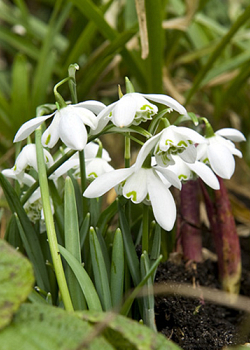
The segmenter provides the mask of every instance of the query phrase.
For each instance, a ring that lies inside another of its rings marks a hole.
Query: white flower
[[[171,125],[164,129],[158,134],[154,136],[145,142],[141,150],[141,155],[139,163],[138,161],[138,166],[142,166],[143,162],[152,149],[154,149],[154,153],[157,164],[163,167],[174,164],[174,160],[172,156],[177,155],[186,162],[191,163],[195,163],[197,156],[197,152],[195,144],[200,143],[207,143],[206,139],[195,131],[191,129],[186,127],[182,127]]]
[[[102,156],[97,158],[97,154],[99,149],[99,145],[93,142],[89,142],[86,146],[84,150],[85,158],[85,170],[87,179],[92,180],[104,173],[109,171],[114,170],[112,166],[107,163],[111,161],[111,159],[108,152],[104,149],[102,149]],[[50,179],[56,179],[64,174],[71,169],[75,172],[73,174],[76,178],[80,178],[80,165],[79,158],[78,154],[74,154],[71,158],[62,164],[50,177]],[[67,151],[67,149],[64,150]]]
[[[102,175],[93,181],[85,191],[83,195],[86,197],[91,198],[99,197],[111,189],[111,188],[121,184],[121,190],[124,197],[129,198],[135,203],[143,202],[148,203],[150,201],[155,218],[159,225],[166,230],[172,230],[176,217],[176,206],[172,195],[168,187],[171,184],[180,189],[181,187],[181,183],[176,175],[169,170],[158,167],[158,169],[138,167],[136,164],[129,168],[114,170],[108,173]],[[162,177],[167,180],[167,184],[163,181],[159,175],[159,171]],[[141,158],[140,150],[138,157]]]
[[[196,174],[209,186],[215,190],[219,190],[220,187],[219,182],[216,176],[210,168],[205,164],[199,161],[195,161],[194,163],[187,163],[177,156],[173,156],[175,164],[168,167],[168,169],[172,171],[178,176],[180,180],[187,181],[194,178],[194,174]]]
[[[215,173],[222,178],[226,179],[230,179],[234,172],[235,168],[235,161],[233,155],[235,155],[241,158],[243,154],[237,149],[232,141],[236,141],[238,142],[245,141],[244,135],[239,131],[235,129],[231,128],[225,128],[217,131],[214,136],[207,138],[206,137],[207,143],[198,145],[197,150],[198,154],[197,159],[209,164]]]
[[[2,172],[4,176],[17,180],[21,186],[24,185],[31,186],[35,183],[35,179],[24,171],[29,167],[31,167],[38,171],[37,162],[36,148],[35,144],[27,144],[22,150],[19,154],[15,162],[14,166],[10,169],[4,169]],[[48,167],[52,166],[54,162],[52,156],[48,151],[43,149],[45,165]],[[41,196],[40,189],[37,189],[31,196],[29,200],[30,203],[33,203],[38,200]]]
[[[22,125],[18,131],[14,139],[14,142],[22,141],[24,139],[28,136],[46,120],[54,116],[53,120],[49,127],[45,131],[42,136],[42,143],[44,147],[53,148],[60,138],[64,142],[67,147],[77,150],[83,150],[87,142],[87,131],[85,125],[88,125],[91,129],[95,129],[97,126],[97,118],[95,114],[98,114],[106,106],[99,101],[86,101],[73,105],[69,105],[56,111],[50,115],[42,116],[38,116]]]
[[[179,113],[187,116],[187,112],[185,108],[175,100],[167,95],[155,94],[143,94],[134,92],[132,93],[127,93],[119,100],[106,107],[105,109],[101,111],[97,118],[98,120],[98,127],[90,132],[93,134],[98,134],[107,124],[111,120],[113,124],[120,128],[127,127],[133,124],[137,125],[144,121],[150,119],[158,112],[158,108],[154,105],[150,103],[147,99],[151,100],[155,102],[163,104],[169,107],[170,111],[174,110]]]

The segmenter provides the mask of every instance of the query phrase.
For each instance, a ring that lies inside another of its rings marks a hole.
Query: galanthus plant
[[[26,122],[17,132],[14,142],[23,145],[13,168],[4,170],[0,176],[0,181],[13,214],[5,237],[10,243],[26,253],[34,267],[36,282],[33,298],[43,298],[46,302],[72,310],[83,310],[106,311],[114,308],[124,315],[130,314],[155,329],[152,287],[156,270],[162,258],[162,246],[161,239],[163,235],[174,235],[176,220],[179,214],[175,196],[188,182],[199,179],[216,192],[220,189],[220,181],[216,175],[228,179],[234,172],[234,155],[241,156],[241,152],[235,148],[233,141],[244,141],[243,133],[234,129],[222,129],[214,133],[209,122],[190,113],[177,100],[162,94],[145,94],[135,92],[131,82],[126,77],[124,94],[119,90],[119,99],[106,107],[102,102],[91,100],[78,103],[75,87],[75,72],[78,65],[72,65],[69,70],[69,76],[54,87],[55,104],[38,106],[36,117]],[[119,134],[125,140],[123,168],[115,169],[108,152],[102,146],[102,135],[112,138],[113,133]],[[65,82],[69,83],[72,102],[65,102],[58,89]],[[37,199],[41,205],[35,208],[42,211],[42,215],[30,215],[32,205]],[[20,184],[15,192],[4,176],[15,180]],[[204,136],[197,132],[199,123],[207,127]],[[132,162],[131,142],[137,151],[136,161]],[[142,286],[149,292],[135,301]],[[116,189],[108,199],[105,194],[112,188]],[[45,226],[41,231],[39,223],[44,219]],[[35,144],[30,142],[35,131]],[[20,143],[28,137],[28,144]],[[135,288],[133,293],[128,295],[130,288]],[[49,127],[44,123],[52,119]]]

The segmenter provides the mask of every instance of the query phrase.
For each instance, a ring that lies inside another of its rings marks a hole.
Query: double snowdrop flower
[[[96,129],[98,124],[96,114],[98,114],[106,107],[103,103],[96,101],[87,101],[72,105],[68,105],[55,111],[52,114],[43,116],[39,115],[35,118],[30,120],[21,126],[14,139],[15,142],[21,141],[26,138],[45,121],[50,118],[54,117],[49,127],[45,131],[42,136],[42,146],[51,148],[55,146],[59,139],[61,139],[67,147],[76,150],[83,150],[87,142],[88,135],[85,125],[89,126],[92,129]]]
[[[149,153],[153,150],[155,158],[157,164],[163,167],[169,166],[174,164],[174,160],[173,156],[177,155],[183,160],[188,163],[195,163],[197,156],[197,152],[195,144],[202,143],[207,143],[206,139],[195,131],[186,127],[182,127],[171,125],[164,129],[158,134],[146,141],[142,148],[142,154],[144,155],[145,159]],[[141,159],[142,163],[144,160],[142,157]]]
[[[156,220],[161,227],[168,231],[172,229],[176,218],[176,208],[174,200],[169,188],[171,184],[180,189],[181,187],[181,183],[177,175],[167,169],[159,167],[158,168],[141,166],[142,162],[142,159],[145,159],[144,150],[141,149],[138,155],[136,163],[132,167],[123,169],[114,170],[104,174],[95,179],[84,192],[84,196],[90,198],[100,197],[101,196],[115,186],[119,185],[123,196],[131,200],[135,203],[139,203],[143,202],[147,204],[151,203],[153,212]]]
[[[234,155],[235,155],[241,158],[243,154],[237,149],[232,141],[237,142],[245,141],[244,135],[238,130],[231,128],[225,128],[217,131],[210,137],[206,137],[207,143],[202,144],[198,145],[197,150],[198,154],[197,159],[209,164],[215,173],[222,178],[226,179],[230,179],[234,172],[235,168],[235,162]]]
[[[121,128],[128,127],[132,125],[139,125],[140,123],[150,119],[158,112],[158,107],[148,101],[148,99],[157,103],[163,104],[169,107],[169,111],[175,110],[180,114],[185,116],[189,119],[186,109],[179,103],[174,99],[166,95],[156,94],[144,94],[133,92],[124,95],[117,101],[108,106],[101,111],[97,118],[98,120],[98,126],[95,130],[91,130],[91,134],[97,134],[107,125],[110,120],[116,126]]]

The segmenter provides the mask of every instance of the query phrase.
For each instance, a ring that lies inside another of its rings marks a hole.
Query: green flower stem
[[[79,152],[80,170],[81,178],[81,186],[82,192],[83,194],[87,186],[86,181],[86,174],[85,163],[85,159],[84,150],[80,151]],[[88,209],[88,200],[86,197],[82,196],[83,210],[83,217],[84,219],[89,210]]]
[[[149,221],[148,214],[148,206],[144,204],[143,207],[143,220],[142,225],[143,223],[142,240],[142,252],[144,252],[144,251],[148,252],[149,246],[149,242],[148,244],[149,238],[149,230],[148,219]]]
[[[61,258],[59,251],[53,218],[49,196],[49,191],[47,175],[44,159],[43,148],[41,142],[41,134],[42,136],[41,126],[35,131],[36,139],[37,160],[38,166],[38,171],[42,202],[43,206],[45,220],[49,245],[56,277],[61,294],[65,309],[69,311],[73,311],[73,308],[68,288],[66,281]]]
[[[130,166],[130,157],[131,153],[130,140],[130,133],[128,133],[130,132],[126,133],[125,140],[125,168],[129,168]]]

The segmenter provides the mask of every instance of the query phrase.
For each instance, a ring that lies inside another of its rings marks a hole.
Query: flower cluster
[[[99,197],[114,187],[118,188],[117,192],[134,203],[143,203],[152,206],[154,216],[159,225],[166,230],[172,229],[176,219],[176,206],[171,190],[171,185],[181,190],[182,182],[198,176],[209,186],[215,190],[219,190],[219,182],[216,175],[228,180],[233,174],[235,166],[234,155],[242,157],[241,152],[235,148],[234,142],[239,142],[245,140],[244,136],[240,131],[230,128],[222,129],[214,133],[206,120],[207,133],[203,136],[190,127],[171,125],[164,114],[174,111],[182,116],[181,120],[187,121],[191,119],[185,108],[171,97],[160,94],[142,94],[130,91],[115,102],[108,106],[98,101],[87,101],[75,104],[52,105],[53,114],[42,115],[43,108],[38,109],[37,117],[27,122],[20,128],[15,137],[14,142],[19,142],[26,138],[44,122],[53,117],[52,122],[42,135],[42,142],[44,149],[45,162],[49,167],[55,162],[47,149],[55,146],[60,139],[65,146],[63,153],[70,149],[85,152],[85,167],[87,179],[92,181],[83,194],[87,198]],[[153,120],[159,116],[158,108],[153,102],[166,107],[165,113],[160,116],[158,123],[146,133],[148,138],[139,151],[135,163],[130,167],[116,170],[109,164],[111,160],[107,151],[103,150],[100,141],[96,138],[103,133],[116,131],[121,133],[138,132],[145,136],[137,126],[143,122]],[[37,170],[35,150],[35,145],[30,144],[24,147],[17,159],[14,167],[3,171],[4,175],[14,178],[22,184],[30,186],[36,181],[25,169],[29,166]],[[80,166],[79,159],[76,153],[58,168],[49,178],[56,182],[58,178],[70,170],[77,179],[80,175]],[[38,191],[30,198],[31,202],[40,195]],[[160,128],[161,121],[165,127]],[[97,143],[91,141],[95,139]]]

